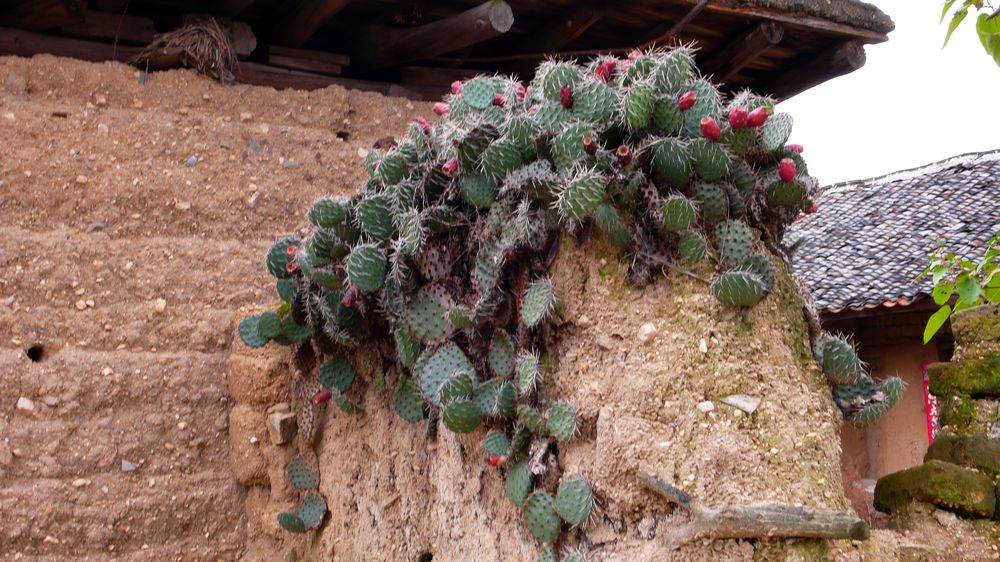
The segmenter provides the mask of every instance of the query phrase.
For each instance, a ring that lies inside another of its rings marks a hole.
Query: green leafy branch
[[[917,278],[918,280],[930,274],[934,283],[932,294],[934,302],[941,307],[929,318],[924,331],[923,340],[925,344],[937,333],[954,312],[982,304],[1000,302],[1000,232],[989,240],[987,250],[982,259],[977,262],[939,250],[930,257],[930,265]]]
[[[946,47],[953,33],[969,14],[970,10],[983,11],[977,16],[976,25],[976,32],[985,50],[1000,67],[1000,16],[1000,7],[994,9],[989,3],[982,0],[963,0],[960,7],[953,13],[949,23],[943,47]],[[940,20],[943,23],[949,12],[958,0],[945,0]]]

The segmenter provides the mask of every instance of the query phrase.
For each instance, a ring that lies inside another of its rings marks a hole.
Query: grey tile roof
[[[905,305],[921,295],[928,295],[932,285],[929,278],[913,281],[927,265],[929,255],[943,238],[947,250],[956,254],[980,257],[985,250],[985,242],[1000,229],[1000,150],[990,152],[966,154],[925,166],[871,179],[836,184],[823,188],[817,199],[818,212],[804,216],[787,230],[784,241],[787,246],[805,236],[805,242],[795,253],[793,269],[810,290],[818,309],[834,312],[847,308],[858,310],[880,306]]]

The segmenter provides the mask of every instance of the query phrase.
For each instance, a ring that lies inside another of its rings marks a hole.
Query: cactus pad
[[[542,434],[544,421],[541,414],[537,409],[530,405],[522,404],[517,407],[517,421],[533,433],[538,434]]]
[[[479,208],[489,208],[493,203],[497,188],[497,182],[493,179],[487,176],[478,174],[468,174],[463,176],[460,182],[460,193],[463,200],[470,205]]]
[[[562,402],[558,402],[549,409],[546,422],[546,427],[549,433],[559,441],[567,441],[574,437],[577,432],[577,424],[576,413],[572,407],[568,403]]]
[[[407,367],[412,367],[420,353],[420,344],[408,326],[404,325],[398,325],[394,332],[397,354],[397,358],[402,366]]]
[[[321,524],[327,510],[327,505],[323,496],[316,492],[309,492],[306,495],[298,511],[298,516],[306,529],[315,529]]]
[[[537,352],[531,352],[523,351],[518,354],[515,364],[515,380],[518,392],[523,396],[529,394],[534,391],[541,376],[540,358]]]
[[[571,88],[583,80],[583,75],[577,66],[567,63],[544,63],[539,69],[538,74],[541,78],[541,91],[545,99],[559,102],[562,86],[570,86]]]
[[[535,539],[542,543],[551,545],[557,541],[561,530],[562,521],[553,508],[554,498],[549,494],[543,491],[536,491],[529,496],[525,502],[524,509],[526,519],[530,530]]]
[[[372,240],[381,241],[388,239],[395,234],[396,228],[393,219],[392,200],[386,192],[366,197],[358,206],[356,212],[357,220],[362,232]]]
[[[654,177],[659,184],[680,188],[686,186],[690,180],[692,175],[691,158],[688,148],[683,142],[676,139],[668,138],[654,144],[652,148],[651,164]]]
[[[498,390],[497,397],[497,413],[507,418],[513,418],[516,414],[517,403],[516,402],[517,394],[513,382],[507,381],[501,384]]]
[[[518,145],[512,141],[505,139],[499,139],[488,146],[483,153],[482,160],[482,166],[487,176],[496,180],[503,179],[511,172],[519,168],[524,164],[521,151]]]
[[[289,481],[295,488],[303,490],[314,489],[319,485],[319,474],[301,457],[296,455],[289,463],[286,470]]]
[[[309,214],[309,219],[312,224],[321,228],[336,228],[341,226],[350,219],[350,210],[346,201],[334,198],[326,197],[317,200],[310,209]]]
[[[496,331],[491,342],[487,358],[488,365],[492,373],[499,377],[504,378],[509,377],[514,368],[515,358],[515,352],[514,343],[510,335],[504,331]]]
[[[658,63],[653,72],[653,80],[657,90],[663,94],[676,94],[691,78],[694,66],[694,59],[689,49],[682,47],[673,50],[666,54]]]
[[[261,336],[258,329],[261,315],[254,315],[244,319],[239,323],[238,330],[240,337],[244,344],[251,348],[260,348],[267,344],[268,339]]]
[[[552,507],[562,519],[571,526],[576,526],[582,524],[589,518],[594,505],[594,498],[589,484],[586,479],[581,476],[575,476],[564,478],[560,484]]]
[[[405,317],[407,324],[414,335],[422,341],[436,341],[445,338],[451,330],[449,309],[451,305],[450,301],[443,289],[436,285],[427,285],[419,291],[414,300],[406,310]]]
[[[679,131],[684,122],[684,117],[683,113],[679,108],[675,100],[669,98],[661,98],[655,102],[652,116],[653,124],[657,131],[666,134],[674,134]]]
[[[418,390],[415,384],[408,378],[401,378],[396,388],[393,399],[393,406],[398,415],[403,419],[412,423],[423,419],[423,409],[422,402],[418,394]]]
[[[649,126],[653,113],[654,104],[656,103],[656,97],[654,89],[651,83],[645,82],[636,82],[629,90],[624,100],[624,113],[626,124],[634,131],[644,129]]]
[[[511,467],[508,472],[505,487],[506,494],[509,500],[516,505],[523,506],[532,488],[532,477],[528,468],[526,461],[520,461]]]
[[[556,209],[564,220],[581,220],[594,212],[603,201],[606,193],[606,179],[598,173],[593,171],[586,171],[578,174],[566,185],[555,204]]]
[[[589,123],[602,123],[608,121],[615,113],[618,101],[613,90],[603,82],[586,81],[581,83],[575,88],[572,112],[577,118]]]
[[[305,524],[297,513],[281,512],[277,514],[277,523],[284,529],[292,533],[303,533],[307,530]]]
[[[690,262],[697,262],[705,259],[707,252],[707,242],[704,236],[700,232],[692,231],[682,233],[678,241],[678,253],[682,260]]]
[[[681,195],[671,195],[664,200],[663,207],[663,224],[665,229],[670,232],[677,232],[685,230],[691,227],[695,222],[697,218],[697,209],[694,203],[689,199]]]
[[[300,246],[301,242],[298,238],[292,237],[287,237],[281,239],[274,243],[268,252],[266,258],[266,265],[269,273],[277,279],[289,278],[291,275],[287,268],[289,261],[288,248],[292,246]]]
[[[461,349],[455,343],[449,343],[437,349],[429,358],[419,373],[419,384],[421,393],[426,400],[437,407],[442,404],[441,397],[442,386],[457,373],[474,373],[473,367]]]
[[[738,269],[750,272],[758,276],[766,290],[770,290],[774,282],[774,269],[769,257],[765,254],[758,252],[751,252],[739,264]]]
[[[335,356],[328,359],[322,363],[319,369],[319,382],[336,393],[343,394],[351,387],[355,378],[355,370],[347,360],[341,356]]]
[[[799,205],[807,195],[807,188],[802,182],[797,180],[787,181],[779,181],[772,182],[766,189],[766,197],[769,204],[781,207],[794,207]]]
[[[761,279],[756,275],[750,272],[737,270],[730,270],[719,275],[711,284],[711,289],[715,297],[724,304],[734,307],[752,307],[761,301],[766,295],[766,289]]]
[[[833,385],[850,385],[857,384],[864,375],[864,368],[852,344],[842,337],[835,337],[828,334],[819,338],[815,346],[815,356],[827,378]]]
[[[718,183],[702,182],[698,182],[693,185],[692,195],[698,202],[702,219],[710,223],[718,222],[726,218],[728,211],[728,200],[724,189]]]
[[[704,181],[715,181],[728,174],[730,157],[723,144],[717,143],[702,138],[693,140],[688,147],[694,169]]]
[[[550,315],[556,305],[556,295],[555,288],[551,280],[547,278],[542,278],[533,282],[527,289],[521,303],[521,320],[526,327],[532,328],[538,325]]]
[[[387,264],[385,255],[381,249],[374,245],[359,245],[352,250],[346,261],[348,277],[352,285],[365,294],[381,290],[384,281]]]
[[[791,115],[784,113],[778,113],[770,117],[761,128],[760,134],[762,146],[768,151],[773,152],[784,148],[792,131],[793,121]]]
[[[448,404],[455,401],[462,400],[469,400],[472,396],[475,381],[472,372],[459,371],[455,373],[442,384],[440,394],[442,404]]]
[[[443,422],[448,429],[456,433],[470,433],[478,428],[482,421],[482,414],[478,407],[471,401],[466,400],[453,402],[446,407],[443,414]]]
[[[742,221],[729,219],[717,224],[714,230],[715,242],[719,257],[723,263],[729,266],[734,266],[742,262],[750,253],[752,249],[753,239],[749,227]]]
[[[506,456],[510,453],[510,444],[508,439],[503,432],[495,430],[489,430],[484,439],[484,448],[487,455]]]
[[[463,101],[473,108],[479,110],[483,110],[491,106],[493,102],[495,90],[491,79],[484,77],[478,77],[468,81],[463,85],[462,96]]]

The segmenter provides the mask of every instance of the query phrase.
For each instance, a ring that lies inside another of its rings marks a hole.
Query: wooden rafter
[[[412,28],[397,28],[375,25],[365,28],[356,42],[352,58],[358,66],[375,69],[389,67],[432,57],[467,47],[506,33],[513,26],[513,14],[509,5],[503,0],[492,0],[450,17]]]
[[[762,22],[712,55],[705,61],[699,65],[703,72],[714,75],[714,81],[721,83],[726,82],[747,65],[762,55],[769,49],[782,41],[784,34],[784,25],[773,22]]]
[[[272,36],[273,40],[280,44],[292,47],[302,46],[319,29],[331,18],[349,4],[351,0],[301,0],[293,10],[275,26]]]
[[[826,81],[855,71],[863,67],[866,61],[866,56],[863,44],[859,41],[851,40],[839,44],[823,52],[808,64],[798,68],[788,71],[782,75],[771,80],[771,94],[780,100],[789,98]]]
[[[522,43],[521,50],[528,53],[553,51],[564,48],[575,40],[599,20],[605,13],[604,9],[592,7],[581,7],[555,17],[533,32],[530,39]]]
[[[156,33],[156,29],[152,20],[147,18],[117,13],[110,13],[91,10],[86,10],[84,21],[61,28],[61,34],[72,37],[144,45],[152,41]]]
[[[78,23],[84,21],[85,2],[78,0],[14,0],[5,4],[0,10],[0,26],[14,27],[31,31],[41,31]]]
[[[724,4],[720,2],[710,2],[706,8],[706,12],[733,16],[756,20],[769,20],[787,25],[803,27],[827,33],[851,37],[866,43],[878,43],[886,41],[888,37],[883,33],[860,27],[841,23],[818,17],[804,15],[787,11],[736,4]],[[698,0],[682,0],[688,4],[696,4]]]

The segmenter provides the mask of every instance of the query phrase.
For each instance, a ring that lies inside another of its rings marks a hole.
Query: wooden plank
[[[887,35],[876,31],[833,21],[813,16],[808,16],[780,10],[756,7],[749,5],[730,3],[710,2],[706,8],[706,12],[752,19],[765,19],[788,25],[794,25],[860,40],[864,43],[881,43],[888,39]],[[689,5],[696,4],[698,0],[680,0]]]
[[[570,44],[603,17],[605,10],[600,8],[588,7],[582,7],[566,13],[561,14],[530,34],[528,39],[522,42],[520,51],[531,53],[555,51],[563,48]]]
[[[298,49],[276,45],[271,45],[269,48],[269,54],[289,57],[294,58],[306,58],[321,61],[328,64],[346,67],[350,65],[350,57],[346,55],[324,51]]]
[[[774,22],[764,22],[755,26],[749,31],[709,57],[704,63],[699,63],[699,68],[707,74],[713,74],[716,82],[726,82],[754,60],[782,41],[784,34],[784,26]]]
[[[145,45],[152,41],[156,33],[156,29],[151,19],[142,17],[87,10],[83,22],[62,27],[60,32],[64,35],[77,38],[132,44]]]
[[[301,0],[293,10],[274,27],[272,38],[277,43],[293,47],[298,47],[302,45],[320,28],[331,18],[347,5],[352,0]]]
[[[786,99],[831,79],[850,73],[864,66],[866,59],[863,43],[853,40],[841,43],[825,51],[805,65],[787,72],[771,81],[770,94],[781,100]]]
[[[32,31],[41,31],[83,22],[84,18],[85,3],[81,0],[11,0],[0,11],[0,26],[17,28]]]
[[[253,5],[255,0],[215,0],[215,12],[228,17],[236,17],[248,9]]]
[[[290,69],[298,70],[333,76],[339,76],[342,72],[342,67],[338,65],[333,65],[322,61],[305,58],[298,58],[279,55],[269,54],[267,61],[269,65]]]
[[[326,76],[288,69],[284,69],[256,63],[242,62],[236,74],[236,78],[239,82],[283,89],[316,90],[333,85],[337,85],[350,89],[375,92],[385,95],[404,97],[417,100],[432,99],[418,89],[388,83]]]
[[[356,66],[375,69],[388,67],[432,57],[467,47],[498,36],[510,30],[513,25],[513,13],[509,5],[503,0],[491,0],[456,15],[412,28],[399,28],[376,25],[366,27],[355,42],[355,51],[352,56]]]
[[[0,55],[11,55],[27,57],[42,53],[75,58],[95,62],[101,62],[109,60],[126,61],[136,56],[141,51],[140,47],[115,46],[111,44],[94,42],[77,39],[47,35],[39,33],[7,28],[0,28]]]
[[[456,80],[465,80],[481,74],[493,74],[492,70],[482,69],[458,68],[445,68],[414,66],[407,66],[402,68],[401,77],[401,83],[424,86],[441,86],[446,87]]]

